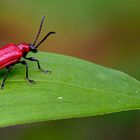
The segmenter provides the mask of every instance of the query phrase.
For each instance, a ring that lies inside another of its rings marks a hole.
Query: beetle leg
[[[51,72],[50,73],[52,72],[49,70],[43,70],[40,65],[39,60],[37,60],[37,59],[33,57],[29,57],[29,58],[24,57],[24,58],[29,60],[32,61],[36,61],[38,66],[38,69],[45,73]]]
[[[8,68],[8,69],[7,73],[4,78],[1,84],[1,89],[3,89],[5,85],[5,82],[8,76],[8,75],[12,69],[14,67],[10,66],[6,68]]]
[[[35,81],[29,79],[28,76],[28,65],[26,61],[20,61],[17,63],[20,63],[26,66],[26,80],[31,83],[35,83]]]

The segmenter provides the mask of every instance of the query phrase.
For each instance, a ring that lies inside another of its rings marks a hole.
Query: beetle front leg
[[[24,57],[25,59],[29,59],[28,60],[37,62],[38,68],[40,70],[45,73],[51,72],[50,73],[52,72],[49,70],[43,70],[40,65],[39,60],[37,60],[37,59],[33,57],[29,57],[29,58]]]
[[[12,69],[12,66],[10,66],[6,68],[8,68],[8,69],[7,73],[4,78],[1,84],[1,90],[4,88],[6,79],[7,79],[8,75]]]
[[[31,83],[35,83],[35,81],[29,79],[28,74],[28,65],[26,61],[20,61],[17,63],[20,63],[26,66],[26,80]]]

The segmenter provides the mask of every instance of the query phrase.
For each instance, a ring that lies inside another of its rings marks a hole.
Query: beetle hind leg
[[[4,78],[1,84],[1,90],[4,88],[5,84],[5,82],[9,74],[13,67],[11,66],[7,67],[8,70],[7,73]]]

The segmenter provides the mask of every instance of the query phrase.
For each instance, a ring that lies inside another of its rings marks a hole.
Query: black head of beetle
[[[31,44],[29,44],[30,50],[31,52],[36,53],[38,52],[37,48],[35,48],[35,46]]]

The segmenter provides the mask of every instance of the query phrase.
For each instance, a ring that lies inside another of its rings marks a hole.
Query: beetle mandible
[[[27,57],[28,52],[38,53],[36,52],[38,51],[37,48],[38,48],[40,44],[46,40],[49,35],[54,34],[56,33],[54,32],[50,32],[36,45],[38,39],[41,32],[42,27],[45,17],[46,16],[43,16],[41,22],[37,35],[34,42],[32,43],[21,43],[17,45],[15,44],[9,44],[4,46],[0,48],[0,69],[7,68],[8,70],[3,80],[2,81],[1,85],[1,89],[3,89],[5,85],[5,82],[8,76],[8,75],[12,69],[15,64],[20,63],[24,65],[25,65],[26,69],[26,80],[31,83],[36,83],[33,80],[29,79],[28,74],[28,65],[26,61],[24,60],[19,60],[23,57],[25,59],[32,61],[37,62],[38,68],[40,70],[46,73],[51,71],[47,70],[43,70],[40,65],[39,60],[35,59],[37,58],[31,57]]]

